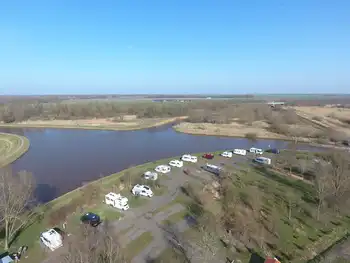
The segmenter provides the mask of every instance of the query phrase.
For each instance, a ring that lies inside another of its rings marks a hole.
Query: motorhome
[[[49,230],[40,234],[40,239],[41,243],[51,250],[52,251],[53,251],[63,246],[63,239],[62,235],[57,232],[57,231],[53,229],[49,229]]]
[[[151,197],[153,196],[153,191],[149,188],[151,187],[144,185],[140,185],[138,184],[134,186],[132,190],[132,194],[136,196],[140,196]]]
[[[188,155],[190,154],[186,154],[182,156],[181,159],[183,161],[191,162],[193,163],[197,163],[198,160],[196,156]]]
[[[218,176],[222,170],[222,168],[218,166],[210,164],[206,164],[205,166],[202,166],[202,169],[209,172],[214,174]]]
[[[146,180],[152,180],[154,181],[158,179],[158,174],[155,172],[150,171],[146,171],[143,176]]]
[[[226,151],[222,153],[221,156],[225,157],[230,158],[233,156],[233,153],[228,151]]]
[[[156,167],[155,170],[157,172],[165,174],[170,172],[171,171],[171,167],[167,165],[160,165]]]
[[[173,160],[169,162],[169,165],[172,166],[180,168],[183,167],[183,161],[179,160]]]
[[[246,155],[247,153],[248,152],[244,149],[234,149],[233,153],[239,155]]]
[[[262,149],[251,147],[253,148],[250,148],[249,152],[257,154],[263,154],[263,150]]]
[[[106,204],[118,209],[124,210],[124,211],[129,209],[128,200],[128,198],[112,192],[111,192],[105,195],[105,202]]]
[[[255,162],[263,164],[267,164],[270,165],[271,163],[271,159],[266,157],[258,157],[254,159]]]

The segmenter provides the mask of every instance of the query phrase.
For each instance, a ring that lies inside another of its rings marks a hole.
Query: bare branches
[[[104,225],[101,225],[101,228],[93,228],[89,226],[83,225],[77,235],[73,237],[69,240],[68,249],[66,253],[61,257],[60,263],[121,263],[126,262],[121,250],[121,247],[117,239],[110,234],[111,230],[108,224],[108,222],[104,222]]]
[[[33,215],[32,211],[30,210],[33,199],[33,193],[35,186],[33,178],[31,174],[24,171],[22,171],[17,174],[13,175],[11,170],[8,168],[0,168],[0,222],[4,225],[5,231],[5,242],[4,246],[7,250],[10,243],[17,232],[28,223]]]

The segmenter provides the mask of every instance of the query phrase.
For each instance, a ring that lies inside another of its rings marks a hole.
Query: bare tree
[[[321,219],[320,218],[320,212],[321,208],[323,205],[326,197],[328,193],[329,177],[328,171],[327,171],[322,163],[317,162],[319,163],[316,163],[315,171],[316,169],[315,176],[315,187],[318,201],[317,208],[317,220]]]
[[[205,226],[201,226],[200,228],[199,226],[199,239],[196,240],[193,245],[192,244],[193,249],[192,253],[194,258],[197,258],[202,262],[206,263],[213,262],[218,259],[218,254],[220,249],[218,236],[214,233],[210,231],[209,232]]]
[[[66,253],[61,256],[60,263],[122,263],[127,262],[122,252],[121,247],[116,237],[111,236],[112,232],[109,225],[107,221],[98,228],[93,228],[87,225],[83,225],[76,235],[71,237],[71,238],[68,242],[68,249]]]
[[[330,181],[332,188],[333,194],[337,199],[343,195],[348,189],[349,191],[350,183],[350,178],[348,175],[349,170],[350,166],[349,159],[348,155],[340,152],[334,152],[327,156],[326,160],[330,165],[331,169],[330,174]]]
[[[5,250],[8,249],[10,244],[18,231],[21,229],[33,219],[34,214],[33,209],[30,209],[33,202],[33,192],[35,188],[33,177],[29,172],[22,171],[17,174],[13,174],[10,168],[0,168],[0,223],[3,225],[5,234],[4,245]]]
[[[285,196],[286,198],[288,213],[288,220],[290,221],[292,217],[292,213],[293,209],[297,204],[296,199],[295,201],[295,197],[292,192],[286,192]]]

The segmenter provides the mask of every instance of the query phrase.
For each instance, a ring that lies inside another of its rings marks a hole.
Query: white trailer
[[[124,197],[119,194],[118,194],[111,192],[106,195],[105,196],[105,202],[106,204],[118,209],[124,210],[128,210],[129,208],[128,202],[128,198]]]
[[[234,149],[233,153],[239,155],[244,155],[244,157],[247,153],[248,152],[244,149]]]
[[[41,243],[51,250],[52,251],[53,251],[63,246],[63,239],[61,235],[57,231],[53,229],[49,229],[49,230],[40,234],[40,239]]]
[[[261,149],[252,147],[252,149],[251,147],[249,151],[252,153],[259,154],[263,154],[263,150]]]

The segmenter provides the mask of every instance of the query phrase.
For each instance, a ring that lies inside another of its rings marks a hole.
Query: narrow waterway
[[[53,129],[0,129],[0,132],[8,132],[26,136],[30,141],[31,145],[29,151],[23,156],[12,164],[14,171],[26,170],[34,174],[38,187],[37,196],[40,201],[46,202],[62,194],[81,186],[84,182],[95,180],[102,176],[117,172],[129,167],[147,162],[188,153],[223,150],[237,148],[248,148],[252,146],[265,149],[269,147],[282,149],[287,147],[289,142],[277,140],[259,140],[254,143],[244,138],[237,138],[206,136],[198,136],[178,133],[173,130],[171,124],[161,127],[135,131],[109,131],[87,130]],[[301,144],[299,149],[315,150],[316,148]]]

